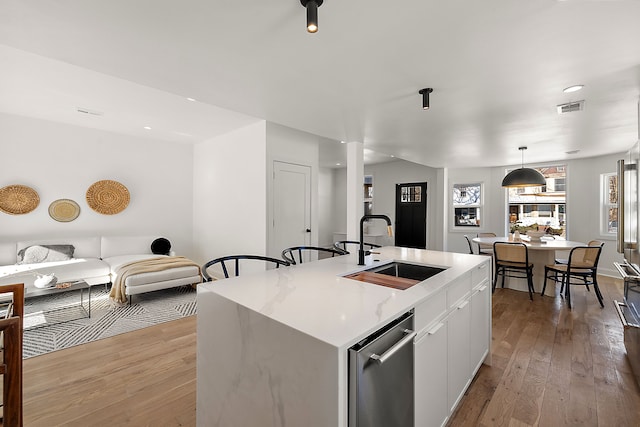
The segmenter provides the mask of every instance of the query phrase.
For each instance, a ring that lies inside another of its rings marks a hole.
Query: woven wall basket
[[[95,183],[90,186],[86,193],[86,199],[89,206],[95,211],[102,214],[109,215],[120,213],[128,206],[130,199],[130,194],[127,188],[122,184],[116,181],[110,180],[103,180]]]
[[[50,204],[49,209],[49,215],[55,220],[61,222],[68,222],[72,221],[78,217],[80,212],[80,208],[78,204],[74,201],[69,199],[58,199]]]
[[[40,199],[38,193],[32,188],[22,185],[10,185],[0,189],[0,211],[8,214],[19,215],[28,213],[34,210],[39,204]]]

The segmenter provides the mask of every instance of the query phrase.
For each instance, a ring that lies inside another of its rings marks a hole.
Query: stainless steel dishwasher
[[[414,379],[413,340],[416,334],[413,330],[413,312],[408,312],[349,349],[349,427],[412,427],[414,423]]]

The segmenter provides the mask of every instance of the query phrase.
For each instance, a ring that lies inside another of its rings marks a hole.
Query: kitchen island
[[[405,290],[399,290],[343,277],[368,267],[357,266],[357,254],[352,254],[200,285],[198,289],[197,372],[197,425],[204,426],[348,426],[348,373],[347,352],[350,347],[405,313],[414,311],[415,347],[415,425],[439,425],[449,417],[480,365],[489,356],[491,314],[489,258],[481,256],[393,247],[379,248],[376,265],[392,260],[442,267],[447,269]]]

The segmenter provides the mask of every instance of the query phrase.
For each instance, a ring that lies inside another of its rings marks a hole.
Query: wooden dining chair
[[[468,245],[469,253],[470,254],[475,254],[474,249],[473,251],[473,246],[471,238],[467,235],[465,233],[464,237],[466,240]]]
[[[575,285],[586,286],[588,290],[590,285],[594,286],[594,291],[601,307],[604,309],[603,298],[597,282],[597,269],[600,255],[603,247],[602,241],[600,245],[584,246],[578,246],[571,249],[567,264],[555,264],[545,266],[544,285],[542,291],[543,297],[546,287],[547,281],[552,280],[557,283],[561,283],[560,295],[564,294],[567,304],[571,309],[571,297],[570,286]]]
[[[479,242],[478,247],[478,253],[480,254],[489,255],[493,255],[493,249],[492,245],[488,244],[480,244]],[[496,237],[498,236],[494,233],[490,232],[485,232],[481,233],[478,233],[478,237]]]
[[[236,277],[240,275],[240,263],[247,261],[257,261],[266,263],[268,265],[278,268],[281,266],[288,266],[291,264],[285,260],[258,255],[228,255],[211,260],[204,264],[201,269],[202,275],[205,282],[208,282],[214,280],[214,276],[208,269],[216,266],[220,267],[225,279],[230,277],[228,263],[232,263],[234,267],[234,276]]]
[[[604,244],[605,243],[599,240],[592,240],[587,243],[587,246],[603,246]],[[568,264],[568,259],[566,258],[556,258],[554,262],[556,263],[554,264]]]
[[[338,250],[342,251],[349,255],[350,251],[348,250],[349,246],[353,246],[351,250],[357,251],[359,247],[360,241],[343,240],[334,242],[334,248]],[[365,242],[363,244],[365,250],[370,250],[375,248],[379,248],[382,246],[377,244]]]
[[[292,265],[302,264],[304,260],[304,253],[318,253],[331,254],[331,257],[345,255],[347,254],[343,251],[338,249],[333,248],[329,248],[308,246],[295,246],[283,250],[281,255],[283,259],[290,263]],[[295,254],[297,254],[297,261]]]
[[[530,300],[533,300],[534,287],[533,282],[533,264],[529,262],[528,249],[524,243],[518,242],[495,242],[493,245],[494,271],[494,276],[492,289],[494,293],[497,284],[498,276],[502,276],[502,280],[501,287],[504,288],[505,277],[524,278],[527,282]]]

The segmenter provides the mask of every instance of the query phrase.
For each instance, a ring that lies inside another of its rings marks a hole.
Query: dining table
[[[544,236],[538,240],[532,240],[529,236],[523,235],[518,239],[528,247],[529,260],[533,265],[533,281],[535,292],[541,292],[544,286],[545,274],[545,265],[551,265],[555,263],[556,255],[556,251],[568,251],[577,246],[585,246],[586,243],[555,238],[552,236]],[[492,245],[496,242],[507,242],[511,243],[519,241],[511,236],[499,236],[497,237],[477,237],[472,239],[473,242],[482,245]],[[528,292],[527,282],[522,279],[509,280],[505,280],[505,286],[520,291]],[[555,297],[555,282],[551,281],[547,284],[546,292]]]

